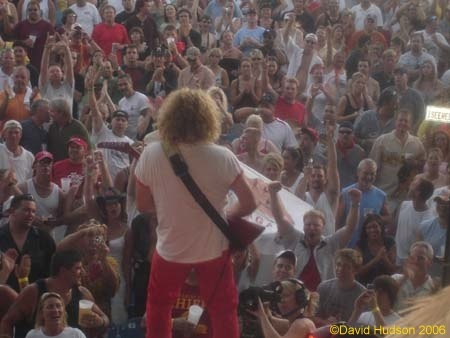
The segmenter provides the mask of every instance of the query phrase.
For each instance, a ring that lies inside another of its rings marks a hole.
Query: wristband
[[[28,277],[24,277],[22,278],[18,278],[19,285],[20,284],[26,284],[24,283],[28,284],[29,282],[29,281]]]
[[[370,311],[374,313],[380,312],[380,308],[377,306],[375,307]]]
[[[352,202],[351,207],[359,208],[360,207],[360,203],[353,203]]]

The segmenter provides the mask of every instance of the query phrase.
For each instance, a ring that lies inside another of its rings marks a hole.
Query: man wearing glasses
[[[420,241],[415,243],[411,246],[409,256],[403,266],[403,274],[395,274],[392,276],[397,282],[399,286],[397,301],[394,307],[396,311],[401,310],[409,306],[409,302],[414,298],[422,297],[431,294],[435,291],[436,287],[435,283],[429,274],[429,271],[432,264],[434,254],[433,249],[428,242]]]
[[[207,67],[203,65],[200,59],[201,55],[200,50],[196,47],[191,47],[187,49],[185,57],[189,64],[189,66],[185,68],[180,72],[178,80],[178,88],[182,88],[186,87],[192,89],[200,89],[207,90],[215,84],[215,76],[213,72]]]
[[[24,257],[29,257],[31,261],[31,265],[29,275],[18,279],[15,273],[11,273],[7,281],[8,285],[18,292],[29,283],[49,276],[50,272],[50,263],[51,257],[55,251],[55,245],[54,241],[49,234],[42,230],[32,226],[36,212],[36,204],[32,195],[28,194],[23,194],[14,197],[11,201],[9,211],[9,221],[5,226],[0,229],[0,250],[5,252],[9,249],[15,249],[18,254],[16,262],[21,262]]]

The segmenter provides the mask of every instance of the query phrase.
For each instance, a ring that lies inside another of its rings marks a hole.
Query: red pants
[[[239,338],[239,331],[237,313],[237,292],[234,282],[231,256],[227,251],[219,258],[199,263],[185,264],[165,261],[155,250],[152,261],[150,281],[148,286],[147,309],[147,338],[172,338],[171,313],[172,307],[178,296],[182,286],[192,268],[194,268],[198,279],[200,295],[207,305],[214,338]]]

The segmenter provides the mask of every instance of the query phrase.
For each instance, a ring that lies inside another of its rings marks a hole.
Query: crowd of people
[[[351,325],[387,326],[397,322],[414,299],[435,293],[440,287],[450,209],[450,124],[425,119],[427,106],[450,107],[450,0],[45,0],[0,1],[0,338],[69,337],[102,337],[140,316],[148,337],[302,337],[316,329],[342,320]],[[261,203],[244,172],[252,169],[267,178],[265,211],[276,222],[276,231],[264,234],[245,250],[229,251],[228,240],[178,177],[184,176],[184,167],[222,218],[246,217]],[[303,216],[303,229],[297,227],[280,197],[280,190],[288,190],[311,207]],[[257,298],[252,307],[239,305],[238,291],[248,293],[254,286],[275,294],[270,305]],[[193,303],[206,308],[198,324],[189,323],[187,315]],[[181,169],[169,161],[170,154],[178,154],[185,165]],[[87,314],[79,310],[86,302],[91,305]],[[227,204],[230,189],[235,195]]]

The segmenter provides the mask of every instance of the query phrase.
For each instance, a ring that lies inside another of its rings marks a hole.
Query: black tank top
[[[364,99],[363,106],[361,107],[353,107],[351,103],[350,98],[348,94],[345,95],[346,99],[346,105],[342,116],[347,116],[352,114],[356,111],[358,111],[362,108],[363,111],[368,110],[368,106],[365,97]],[[349,121],[353,123],[357,119],[355,118]]]
[[[40,279],[35,281],[38,291],[37,303],[35,303],[31,324],[27,319],[23,320],[15,325],[15,338],[24,338],[29,331],[34,328],[36,317],[39,301],[43,293],[48,292],[45,279]],[[78,287],[72,287],[72,296],[70,302],[66,305],[67,321],[68,326],[79,328],[78,322],[79,302],[82,298],[82,295]]]

